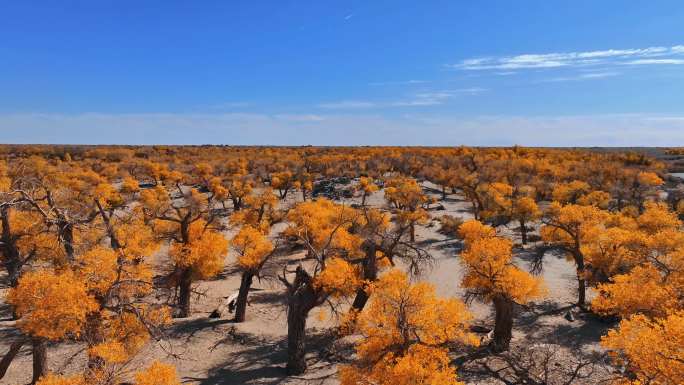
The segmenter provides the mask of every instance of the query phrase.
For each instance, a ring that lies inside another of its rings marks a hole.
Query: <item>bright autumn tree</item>
[[[574,180],[567,183],[560,183],[556,184],[553,190],[552,195],[553,200],[565,204],[578,204],[579,200],[591,192],[591,186],[587,182],[579,180]]]
[[[401,223],[408,224],[410,231],[410,241],[415,243],[415,226],[427,222],[429,215],[425,208],[432,201],[423,191],[421,186],[413,178],[399,178],[389,180],[384,191],[385,197],[390,206],[397,210],[397,216],[396,220]]]
[[[360,177],[359,182],[357,186],[357,190],[361,192],[361,206],[366,206],[366,201],[369,196],[380,188],[374,182],[373,178],[367,177]]]
[[[513,318],[513,304],[525,304],[544,295],[543,282],[517,267],[512,263],[511,241],[500,237],[492,236],[479,237],[473,234],[486,234],[491,232],[484,229],[474,233],[471,228],[476,226],[471,225],[465,227],[460,233],[466,240],[466,250],[460,255],[467,270],[461,284],[467,291],[467,295],[493,303],[495,311],[495,327],[491,347],[493,351],[498,352],[507,350],[512,336]]]
[[[265,188],[258,192],[254,191],[244,199],[244,204],[242,209],[232,214],[230,218],[230,224],[239,226],[248,225],[258,229],[263,233],[267,234],[273,225],[283,219],[283,213],[277,209],[278,199],[271,188]]]
[[[288,350],[287,371],[291,374],[299,374],[304,372],[307,366],[305,358],[305,334],[307,317],[312,309],[323,304],[330,299],[340,298],[354,294],[360,285],[359,270],[347,261],[361,255],[360,246],[362,240],[349,231],[359,213],[348,207],[334,203],[326,199],[303,202],[294,207],[288,214],[289,226],[283,234],[296,240],[303,245],[312,263],[306,267],[300,264],[293,273],[285,270],[279,278],[287,288],[288,306]]]
[[[528,238],[528,225],[532,222],[538,220],[542,214],[537,204],[533,198],[526,196],[520,196],[522,197],[514,198],[512,202],[511,215],[514,220],[518,221],[523,245],[527,244]]]
[[[356,357],[351,365],[340,366],[340,377],[342,385],[388,385],[392,384],[407,385],[417,384],[454,385],[463,384],[457,380],[455,368],[450,365],[447,345],[455,343],[470,345],[477,345],[478,339],[467,331],[472,316],[460,300],[439,298],[436,294],[433,286],[426,283],[411,284],[406,274],[398,270],[391,270],[373,284],[373,297],[368,306],[361,312],[356,321],[356,331],[364,337],[356,344]]]
[[[400,221],[392,222],[389,214],[376,209],[364,207],[356,218],[352,227],[353,234],[362,239],[361,250],[363,254],[351,260],[352,264],[359,266],[363,283],[358,289],[352,305],[354,312],[362,310],[371,294],[370,287],[372,283],[378,279],[379,272],[383,267],[396,265],[397,259],[404,263],[412,274],[419,274],[431,258],[429,253],[418,245],[410,241],[410,232],[411,226],[410,222]]]
[[[207,279],[213,277],[220,272],[223,267],[223,260],[228,248],[228,242],[225,238],[216,228],[216,218],[211,213],[211,201],[194,189],[184,190],[177,186],[182,199],[174,199],[170,191],[162,186],[158,186],[153,189],[145,190],[141,193],[141,201],[146,216],[154,220],[154,228],[157,235],[161,238],[170,240],[169,256],[172,262],[174,283],[179,290],[177,305],[178,309],[177,316],[181,318],[189,317],[190,311],[190,303],[192,283],[197,280]]]
[[[270,186],[278,191],[279,197],[282,200],[284,200],[289,192],[294,189],[296,180],[294,174],[289,171],[283,171],[281,172],[273,173],[270,177]]]
[[[88,361],[86,379],[92,382],[97,378],[118,378],[126,363],[142,349],[148,340],[159,335],[159,330],[170,321],[169,312],[165,306],[149,304],[143,299],[153,292],[153,271],[147,259],[159,247],[150,228],[144,225],[141,216],[132,217],[129,216],[113,219],[113,235],[117,241],[108,247],[98,246],[76,256],[74,269],[78,277],[85,282],[89,292],[97,301],[98,309],[88,315],[84,336],[88,349]]]
[[[675,311],[662,318],[650,319],[643,315],[637,315],[621,321],[617,329],[609,331],[607,335],[602,338],[601,344],[610,351],[611,356],[619,364],[625,366],[627,370],[626,377],[620,384],[631,385],[654,384],[663,384],[672,385],[684,383],[684,311]]]
[[[540,231],[542,239],[549,247],[558,249],[562,251],[575,262],[578,285],[578,300],[577,305],[581,308],[586,308],[586,296],[587,280],[586,263],[583,246],[599,231],[604,227],[604,222],[609,218],[610,214],[593,206],[571,205],[562,205],[557,202],[553,202],[546,211],[543,218],[543,225]]]
[[[255,228],[249,225],[245,225],[239,231],[230,241],[231,248],[237,255],[237,264],[242,273],[240,286],[235,305],[235,322],[244,322],[248,295],[252,284],[253,278],[258,277],[262,268],[274,250],[274,246],[267,236]]]
[[[18,285],[10,290],[7,296],[7,300],[13,307],[19,318],[17,325],[22,332],[31,337],[33,352],[33,384],[42,376],[47,375],[47,342],[60,340],[72,335],[79,335],[85,326],[88,313],[97,310],[97,304],[93,297],[89,295],[85,284],[68,271],[61,273],[57,273],[47,270],[40,270],[26,273],[19,279]]]

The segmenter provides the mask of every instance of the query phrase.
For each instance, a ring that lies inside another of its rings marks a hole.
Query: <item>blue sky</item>
[[[541,0],[507,1],[168,1],[0,1],[0,143],[76,143],[187,144],[452,145],[684,145],[684,5],[679,1]]]

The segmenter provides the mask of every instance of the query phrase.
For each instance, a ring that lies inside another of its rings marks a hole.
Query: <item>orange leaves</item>
[[[315,254],[320,259],[336,256],[347,256],[360,254],[361,239],[357,236],[350,233],[349,229],[359,215],[354,209],[338,204],[326,199],[300,203],[288,213],[288,219],[291,223],[290,227],[286,230],[286,234],[299,238],[306,243],[311,253]]]
[[[661,186],[664,182],[656,173],[652,172],[639,172],[637,175],[637,179],[640,184],[647,186]]]
[[[84,375],[65,376],[61,376],[52,374],[48,374],[48,375],[41,378],[35,385],[87,385],[83,376]]]
[[[405,274],[398,270],[391,270],[373,285],[371,302],[356,318],[357,330],[365,337],[357,343],[357,358],[354,364],[340,367],[340,376],[342,384],[458,384],[454,368],[450,366],[447,351],[439,346],[449,342],[457,342],[474,345],[478,342],[476,337],[467,332],[467,325],[472,317],[463,303],[455,299],[444,299],[437,297],[433,286],[425,283],[411,284]]]
[[[321,273],[315,277],[314,284],[318,289],[323,291],[334,297],[341,297],[351,295],[355,292],[357,288],[361,286],[361,282],[358,269],[343,259],[339,258],[333,258],[326,262],[325,267]]]
[[[602,314],[616,314],[626,317],[633,314],[642,313],[658,316],[662,316],[670,309],[677,308],[677,298],[673,296],[673,290],[663,281],[660,273],[655,267],[647,265],[637,267],[628,273],[613,277],[613,282],[597,286],[600,295],[592,301],[592,309]]]
[[[404,356],[397,356],[391,352],[385,356],[370,369],[362,370],[353,366],[342,366],[339,370],[341,385],[464,385],[457,379],[455,367],[450,366],[450,359],[445,349],[432,348],[420,345],[412,345]]]
[[[155,361],[146,369],[135,374],[135,385],[179,385],[181,384],[174,366]]]
[[[118,267],[118,253],[110,248],[106,248],[98,246],[77,257],[76,262],[78,266],[77,273],[79,279],[83,281],[90,292],[103,297],[117,279]]]
[[[230,242],[230,246],[238,254],[238,264],[243,270],[258,271],[264,260],[273,250],[273,245],[264,234],[251,226],[247,225],[242,227],[238,233],[234,236]]]
[[[589,193],[592,190],[589,184],[580,180],[575,180],[567,183],[560,183],[555,186],[552,193],[553,200],[565,204],[574,204],[578,203],[578,200]]]
[[[203,220],[197,220],[189,225],[188,232],[188,243],[173,242],[169,250],[169,254],[177,266],[185,268],[191,268],[195,277],[199,279],[205,279],[214,276],[220,272],[223,267],[224,257],[228,250],[228,242],[222,234],[217,231],[206,227],[207,223]]]
[[[678,311],[670,314],[661,319],[652,320],[644,316],[640,315],[621,321],[618,329],[609,331],[603,338],[601,344],[612,351],[612,356],[618,363],[627,366],[635,378],[633,384],[649,383],[654,384],[684,384],[684,312]]]
[[[358,317],[357,321],[358,331],[367,338],[357,347],[357,354],[371,360],[383,354],[385,350],[393,346],[402,346],[406,347],[420,339],[421,343],[428,345],[439,345],[449,342],[458,342],[466,344],[476,344],[476,338],[465,330],[472,317],[464,303],[458,300],[437,297],[433,286],[426,283],[411,284],[405,273],[395,269],[384,274],[372,287],[371,301]]]
[[[135,385],[180,385],[181,383],[174,366],[155,361],[146,369],[135,374]]]
[[[23,331],[33,336],[56,340],[63,338],[70,334],[79,334],[84,326],[87,313],[97,310],[97,305],[92,297],[88,295],[86,286],[75,278],[70,272],[66,272],[58,274],[45,270],[25,273],[21,278],[17,287],[10,290],[6,300],[13,305],[20,318],[18,325]]]
[[[384,189],[385,198],[389,203],[402,210],[414,211],[421,207],[424,203],[428,202],[428,197],[424,194],[420,185],[414,179],[408,178],[398,178],[387,181],[385,191]]]
[[[666,204],[659,203],[645,203],[645,210],[637,219],[637,223],[640,228],[641,229],[646,232],[652,234],[668,229],[679,229],[682,225],[682,224],[678,217],[677,213],[670,211]]]
[[[468,242],[466,251],[460,254],[466,268],[466,274],[463,279],[462,286],[473,290],[487,300],[491,300],[495,296],[503,296],[519,303],[525,303],[543,296],[545,291],[541,280],[520,269],[512,264],[511,241],[497,237],[485,237]]]
[[[518,219],[522,219],[525,221],[529,221],[538,219],[541,215],[541,213],[536,202],[532,198],[524,196],[513,200],[512,205],[512,213],[514,218]]]
[[[494,237],[496,234],[495,229],[490,226],[485,225],[481,222],[477,220],[468,220],[460,225],[458,229],[458,234],[461,239],[463,239],[466,244],[470,243],[478,239],[485,238]]]

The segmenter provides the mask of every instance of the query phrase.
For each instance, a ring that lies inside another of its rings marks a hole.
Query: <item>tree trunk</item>
[[[578,305],[582,310],[586,309],[586,280],[583,278],[584,274],[584,270],[578,270]]]
[[[413,243],[415,242],[415,225],[416,224],[412,223],[410,225],[410,242]]]
[[[446,200],[446,186],[443,185],[441,191],[441,199],[442,201]]]
[[[496,353],[499,353],[508,350],[512,336],[513,316],[513,302],[509,299],[502,296],[495,296],[493,300],[495,311],[495,325],[493,337],[490,345],[492,350]]]
[[[72,262],[74,261],[74,256],[75,252],[74,247],[74,241],[73,224],[67,222],[61,225],[61,236],[64,243],[64,247],[67,259],[67,261]]]
[[[187,318],[190,313],[191,287],[192,280],[191,277],[192,273],[190,268],[185,268],[182,273],[180,278],[179,287],[178,309],[177,318]]]
[[[527,244],[527,230],[525,222],[526,221],[520,220],[521,235],[522,239],[522,244],[525,245]]]
[[[85,332],[86,342],[89,348],[104,342],[105,340],[103,325],[102,313],[98,311],[87,316],[86,321]],[[104,360],[100,357],[88,355],[87,368],[91,370],[95,370],[104,366]]]
[[[376,245],[372,242],[366,246],[365,249],[366,257],[363,263],[363,279],[369,282],[373,282],[377,280],[378,272],[376,254]],[[370,294],[367,290],[369,288],[363,287],[358,287],[355,298],[352,305],[353,309],[360,312],[365,306],[369,298]]]
[[[3,263],[8,275],[8,280],[10,287],[16,287],[21,271],[22,263],[20,254],[16,244],[16,239],[12,234],[10,219],[10,206],[3,206],[0,212],[0,218],[2,221],[2,237],[0,240],[0,244],[2,248]]]
[[[250,290],[253,279],[254,273],[247,271],[242,273],[241,283],[235,305],[235,315],[234,322],[244,322],[245,318],[248,295]]]
[[[577,268],[578,292],[578,301],[577,305],[583,310],[586,309],[586,288],[585,271],[585,267],[583,255],[579,252],[575,252],[574,255]]]
[[[21,349],[26,342],[24,338],[11,344],[9,350],[0,361],[0,380],[4,377],[10,365]]]
[[[300,266],[296,269],[295,278],[288,291],[288,346],[287,373],[291,375],[303,374],[307,367],[305,356],[306,323],[309,311],[318,303],[318,294],[315,290],[312,277]]]
[[[32,341],[33,365],[33,375],[32,384],[35,384],[40,378],[44,376],[48,373],[47,360],[47,340],[40,338],[33,338]]]

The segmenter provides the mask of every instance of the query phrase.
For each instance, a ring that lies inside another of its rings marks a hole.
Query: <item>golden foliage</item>
[[[96,310],[98,306],[92,297],[88,295],[86,285],[80,281],[70,272],[56,273],[46,270],[25,273],[20,279],[17,287],[10,290],[6,300],[13,305],[16,312],[20,318],[17,324],[22,331],[33,336],[56,340],[63,338],[70,334],[78,335],[84,326],[87,314]]]
[[[238,265],[245,270],[258,271],[264,260],[273,250],[273,245],[269,239],[260,231],[249,225],[245,225],[240,230],[230,241],[230,246],[238,254]]]
[[[406,274],[398,270],[391,270],[373,284],[371,302],[356,318],[357,331],[365,337],[356,344],[357,360],[351,365],[340,367],[341,384],[457,384],[454,368],[450,366],[446,351],[440,346],[448,342],[457,342],[476,346],[479,340],[467,331],[467,327],[472,317],[464,303],[455,299],[443,299],[436,296],[434,287],[426,283],[411,284]]]
[[[222,234],[217,231],[206,227],[207,223],[203,220],[197,220],[189,225],[188,232],[189,243],[173,242],[169,250],[169,254],[177,266],[184,268],[191,268],[194,276],[198,279],[204,279],[212,277],[219,273],[223,267],[224,263],[224,258],[228,250],[228,242]]]
[[[462,286],[469,289],[488,300],[496,296],[502,296],[518,303],[526,303],[534,299],[538,299],[545,295],[545,289],[541,280],[518,268],[512,262],[511,241],[500,237],[486,237],[473,240],[467,244],[466,251],[460,255],[466,266],[466,274],[463,279]]]
[[[174,366],[155,361],[146,369],[135,374],[135,385],[180,385],[181,383]]]
[[[602,338],[602,345],[612,351],[611,355],[617,363],[628,367],[630,372],[635,375],[636,379],[632,380],[631,384],[666,384],[671,385],[684,383],[684,312],[680,311],[668,315],[660,319],[652,320],[642,315],[637,315],[622,321],[617,329],[609,331],[607,335]]]

